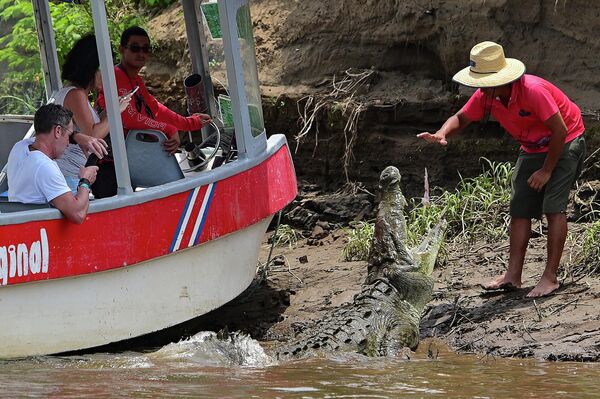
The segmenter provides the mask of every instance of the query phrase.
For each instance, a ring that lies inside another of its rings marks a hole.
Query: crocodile
[[[275,354],[279,359],[302,356],[308,352],[322,349],[360,353],[369,356],[392,356],[400,354],[405,347],[415,350],[419,342],[419,326],[423,310],[432,297],[434,281],[431,276],[443,238],[445,222],[441,222],[429,231],[422,239],[420,245],[413,249],[407,248],[407,226],[404,213],[407,202],[400,188],[401,176],[397,168],[388,165],[381,174],[379,183],[381,194],[368,261],[367,277],[353,301],[335,309],[325,317],[295,336],[293,340],[278,347]]]

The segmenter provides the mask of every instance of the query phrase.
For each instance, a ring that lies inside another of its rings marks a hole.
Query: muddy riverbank
[[[435,338],[443,341],[455,351],[493,357],[530,357],[547,360],[600,361],[600,317],[595,309],[600,293],[600,276],[588,273],[584,266],[576,262],[587,223],[571,223],[569,236],[561,264],[561,288],[549,297],[530,299],[525,296],[536,284],[543,270],[546,247],[545,226],[536,223],[525,262],[522,288],[512,292],[486,292],[479,285],[504,271],[508,258],[508,239],[494,243],[479,241],[468,244],[447,243],[444,253],[434,271],[435,285],[434,298],[425,312],[421,326],[421,339]],[[347,233],[338,227],[349,222],[337,222],[345,215],[339,209],[364,209],[363,220],[372,215],[367,194],[359,193],[356,197],[346,194],[315,195],[315,186],[309,186],[312,190],[304,193],[303,204],[312,202],[312,209],[328,209],[328,213],[314,213],[316,221],[307,229],[297,229],[298,239],[297,244],[274,247],[271,266],[266,270],[262,269],[259,277],[248,290],[233,302],[207,316],[202,322],[214,329],[242,330],[260,341],[284,341],[344,302],[352,301],[366,275],[367,262],[345,262],[340,260]],[[261,252],[261,262],[266,262],[270,248],[267,236]],[[338,199],[338,211],[326,205]]]

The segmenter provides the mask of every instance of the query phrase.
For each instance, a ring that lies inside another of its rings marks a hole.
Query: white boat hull
[[[11,358],[63,352],[94,347],[135,337],[167,328],[206,313],[227,303],[249,286],[255,274],[259,248],[272,216],[250,226],[206,243],[127,267],[102,272],[3,287],[0,291],[0,344],[2,357]]]

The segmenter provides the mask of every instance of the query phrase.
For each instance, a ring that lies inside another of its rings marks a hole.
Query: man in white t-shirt
[[[31,204],[40,204],[49,203],[62,212],[69,221],[79,224],[84,221],[88,212],[90,187],[95,180],[98,166],[82,167],[79,172],[80,179],[75,196],[71,191],[62,173],[54,160],[61,157],[69,143],[69,138],[73,132],[72,112],[59,105],[53,104],[48,104],[39,108],[36,112],[34,118],[35,139],[25,139],[15,144],[9,155],[7,164],[8,192],[9,201]]]

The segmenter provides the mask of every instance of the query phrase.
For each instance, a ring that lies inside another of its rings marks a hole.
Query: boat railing
[[[0,115],[0,123],[19,123],[32,125],[34,119],[33,115],[23,115],[3,114],[5,115]]]

